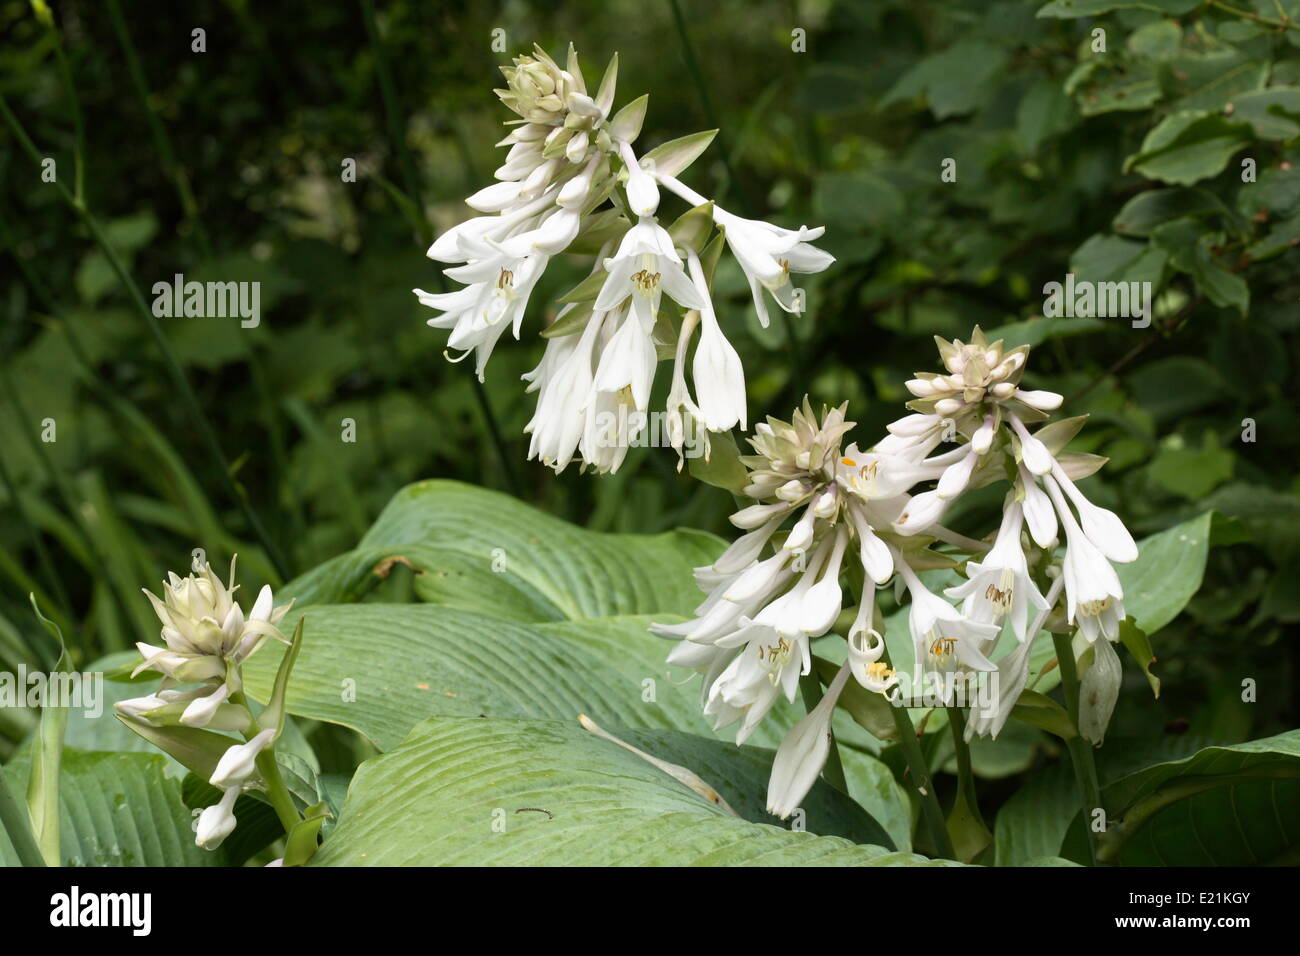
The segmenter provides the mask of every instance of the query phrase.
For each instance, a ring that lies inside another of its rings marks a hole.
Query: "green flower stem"
[[[943,812],[938,800],[927,762],[919,744],[916,733],[906,706],[890,706],[898,733],[899,743],[908,766],[910,774],[921,798],[922,811],[933,842],[940,857],[947,859],[956,859],[955,852],[947,828]]]
[[[404,185],[404,192],[414,210],[414,224],[425,247],[433,243],[433,232],[427,220],[419,183],[418,172],[406,142],[405,131],[399,115],[395,89],[388,61],[375,19],[373,0],[360,0],[362,13],[375,61],[375,67],[381,91],[390,140],[397,155]],[[498,456],[506,485],[516,497],[521,497],[521,487],[515,468],[514,461],[508,452],[496,417],[483,383],[473,375],[472,389],[485,420],[490,439]],[[439,272],[439,279],[445,292],[445,278]]]
[[[287,835],[302,819],[282,778],[275,756],[274,746],[264,750],[256,756],[255,763],[265,784],[265,792]]]
[[[833,731],[828,728],[831,738],[829,753],[823,772],[826,780],[846,795],[850,795],[837,740]],[[800,677],[800,692],[806,708],[809,714],[820,700],[822,692],[821,684],[815,670]]]
[[[254,762],[264,784],[264,791],[286,833],[290,832],[302,819],[282,777],[276,760],[274,742],[257,754]],[[230,702],[243,708],[248,720],[247,729],[243,733],[245,740],[252,740],[262,729],[248,704],[248,700],[242,690],[231,695]]]
[[[959,796],[964,797],[967,806],[983,826],[984,823],[978,807],[977,792],[973,772],[970,748],[965,738],[965,729],[966,723],[964,710],[959,707],[951,706],[946,708],[953,740],[958,767]]]
[[[1084,814],[1084,823],[1088,837],[1089,855],[1095,866],[1097,860],[1097,836],[1092,827],[1092,812],[1101,805],[1100,790],[1091,744],[1081,736],[1077,735],[1066,741],[1081,797]],[[1079,724],[1079,679],[1069,636],[1053,632],[1052,636],[1069,714],[1076,728]]]

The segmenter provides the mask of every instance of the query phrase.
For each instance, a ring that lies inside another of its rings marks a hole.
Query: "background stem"
[[[1091,745],[1081,736],[1077,735],[1066,741],[1080,794],[1091,862],[1095,865],[1097,861],[1097,836],[1092,827],[1092,812],[1101,805],[1099,784]],[[1079,680],[1069,635],[1054,633],[1052,635],[1068,711],[1076,729],[1079,725]]]

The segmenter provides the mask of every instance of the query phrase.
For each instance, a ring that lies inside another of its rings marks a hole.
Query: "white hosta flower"
[[[133,698],[119,701],[114,704],[115,710],[124,715],[148,726],[158,726],[155,722],[146,717],[149,712],[154,711],[167,705],[168,701],[160,695],[147,695],[137,698]]]
[[[998,695],[991,713],[977,707],[971,707],[965,735],[968,741],[977,735],[987,737],[996,738],[1004,726],[1026,685],[1029,671],[1029,658],[1033,643],[1032,639],[1018,644],[998,662],[996,680],[991,683]]]
[[[200,814],[196,822],[196,845],[207,850],[216,850],[236,827],[237,821],[233,811],[234,806],[240,794],[239,787],[233,787],[225,791],[219,803],[204,809]]]
[[[854,677],[862,687],[874,693],[887,694],[898,682],[897,676],[882,659],[885,649],[884,638],[879,632],[867,625],[866,616],[872,609],[873,601],[864,601],[860,608],[860,612],[847,638],[847,665]]]
[[[625,391],[631,400],[631,407],[642,414],[647,410],[658,359],[652,336],[654,319],[645,319],[635,308],[624,312],[620,318],[615,318],[616,330],[602,351],[592,387],[597,392],[619,394]]]
[[[915,681],[930,672],[949,672],[961,666],[978,671],[993,671],[997,668],[986,656],[984,648],[996,638],[1000,630],[999,626],[970,620],[941,597],[930,592],[901,557],[896,554],[896,560],[902,579],[910,594],[909,627],[914,645],[916,673],[912,676]]]
[[[763,289],[767,290],[782,309],[795,314],[803,311],[802,297],[791,284],[790,273],[812,274],[822,271],[835,261],[829,254],[810,244],[824,233],[824,226],[811,229],[802,226],[797,230],[785,229],[763,221],[744,219],[713,204],[713,220],[724,232],[726,241],[750,284],[756,311],[762,325],[768,326],[769,317]],[[710,203],[708,199],[672,176],[656,174],[657,181],[695,207]]]
[[[1067,597],[1068,620],[1077,626],[1085,638],[1092,644],[1100,635],[1111,641],[1119,640],[1119,626],[1125,618],[1122,586],[1110,562],[1078,525],[1055,481],[1049,475],[1043,481],[1054,502],[1066,533],[1066,550],[1062,570]]]
[[[256,771],[255,762],[259,754],[271,744],[275,735],[275,729],[267,729],[260,732],[246,743],[233,745],[223,754],[209,780],[210,785],[223,789],[243,786]]]
[[[594,467],[599,474],[615,473],[624,461],[629,449],[648,425],[648,420],[644,408],[638,408],[632,392],[630,378],[637,370],[635,366],[618,369],[611,358],[606,381],[628,375],[630,384],[612,390],[592,389],[587,400],[585,427],[580,449],[584,461]],[[643,381],[649,381],[653,375],[653,365],[646,363]],[[601,359],[613,336],[601,333],[606,343]],[[635,321],[635,316],[628,315],[623,322]],[[647,396],[649,386],[644,386]]]
[[[621,141],[618,145],[619,153],[623,160],[628,174],[626,189],[629,205],[633,213],[639,217],[654,216],[659,204],[659,192],[653,176],[641,167],[629,144]]]
[[[430,294],[419,289],[414,290],[422,304],[441,311],[441,315],[426,320],[430,327],[451,329],[448,346],[463,353],[462,357],[474,352],[477,378],[482,382],[486,364],[496,343],[507,328],[512,328],[517,339],[531,291],[547,266],[548,256],[537,254],[514,258],[502,254],[447,271],[450,277],[472,283],[451,293]]]
[[[1045,599],[1046,608],[1040,609],[1028,629],[1028,638],[1018,643],[998,662],[997,673],[991,684],[997,695],[992,707],[971,707],[965,735],[967,741],[979,736],[996,738],[1009,718],[1028,681],[1030,658],[1035,639],[1045,623],[1051,608],[1055,606],[1064,583],[1059,575],[1053,582]]]
[[[745,380],[743,366],[737,352],[722,332],[709,297],[707,284],[698,258],[693,251],[688,254],[689,269],[701,302],[701,338],[694,357],[693,373],[698,399],[698,409],[704,424],[709,431],[727,431],[739,424],[743,430],[747,422]]]
[[[938,522],[942,517],[949,503],[949,499],[944,498],[937,489],[920,493],[912,497],[893,524],[893,529],[900,534],[910,536],[923,532]]]
[[[1074,484],[1060,465],[1054,462],[1051,474],[1056,483],[1065,493],[1077,510],[1083,532],[1094,545],[1110,560],[1117,563],[1130,563],[1138,558],[1138,549],[1132,536],[1117,515],[1090,502]]]
[[[840,612],[843,598],[839,580],[841,564],[849,539],[849,528],[842,526],[822,547],[830,549],[824,565],[819,565],[819,577],[802,595],[799,608],[799,630],[804,634],[816,637],[826,633],[834,623]],[[806,574],[804,579],[810,579],[812,575]]]
[[[704,712],[715,719],[715,730],[741,719],[741,726],[737,734],[737,744],[743,743],[782,694],[789,701],[793,701],[800,675],[810,672],[811,660],[807,638],[791,639],[778,635],[773,627],[751,626],[744,632],[753,636],[711,685]]]
[[[835,705],[850,674],[849,664],[844,664],[833,679],[819,703],[785,735],[775,755],[768,787],[767,811],[783,819],[789,818],[815,783],[829,755],[831,736],[831,723]]]
[[[1023,497],[1022,507],[1031,538],[1040,548],[1049,549],[1054,548],[1057,542],[1058,523],[1055,510],[1050,499],[1022,463],[1018,466],[1018,478],[1017,487]]]
[[[652,218],[642,218],[626,232],[615,255],[604,262],[608,276],[593,307],[597,311],[613,311],[630,297],[633,311],[647,331],[653,328],[664,291],[683,308],[704,310],[705,299],[687,276],[682,262],[667,231]]]
[[[812,245],[811,241],[821,237],[825,227],[809,229],[801,225],[798,230],[785,229],[763,221],[745,219],[714,206],[714,220],[724,231],[728,246],[740,265],[750,284],[756,310],[762,325],[767,327],[769,319],[766,302],[762,290],[766,290],[785,312],[798,313],[804,311],[802,298],[790,280],[791,273],[809,274],[821,272],[834,262],[834,257]]]
[[[687,416],[697,426],[705,417],[692,397],[686,381],[685,368],[686,355],[696,328],[699,324],[699,312],[692,310],[685,314],[679,334],[674,356],[672,379],[665,410],[665,423],[670,445],[678,454],[678,469],[679,473],[685,462],[684,448],[687,438]],[[710,452],[710,445],[706,428],[702,436],[703,452],[707,462]]]
[[[973,621],[1000,624],[1008,617],[1018,640],[1024,642],[1027,638],[1026,629],[1029,605],[1045,611],[1048,605],[1029,574],[1026,558],[1020,540],[1023,517],[1020,505],[1011,499],[1005,506],[1001,526],[993,546],[981,562],[970,561],[967,565],[968,581],[945,590],[946,596],[963,600],[962,612]]]
[[[604,313],[594,314],[581,333],[548,340],[542,361],[537,368],[523,377],[530,382],[527,391],[538,391],[537,409],[524,431],[531,435],[528,457],[539,459],[558,473],[573,459],[586,428],[589,401],[594,373],[593,362],[594,352],[605,318]],[[569,305],[560,314],[561,319],[575,305]]]
[[[475,217],[460,223],[438,236],[425,253],[428,258],[444,263],[457,264],[492,258],[501,252],[501,244],[509,237],[529,234],[537,224],[541,215],[553,207],[555,194],[549,191],[529,201],[516,203],[498,214]],[[497,194],[489,194],[493,199]]]
[[[1039,477],[1051,473],[1056,463],[1054,458],[1043,442],[1029,433],[1019,418],[1013,414],[1008,416],[1009,422],[1020,442],[1022,461],[1032,474]]]
[[[466,204],[477,211],[492,214],[499,213],[512,206],[519,198],[523,185],[523,181],[507,181],[494,183],[473,194],[465,200]]]

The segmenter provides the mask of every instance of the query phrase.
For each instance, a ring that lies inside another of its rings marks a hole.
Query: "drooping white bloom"
[[[786,734],[775,755],[768,787],[767,811],[783,819],[788,818],[815,783],[828,757],[831,738],[830,727],[835,705],[849,676],[849,664],[844,664],[832,680],[818,704]]]
[[[652,218],[642,218],[623,235],[616,255],[604,262],[608,276],[593,306],[596,311],[612,311],[630,297],[632,301],[632,312],[639,317],[644,328],[651,329],[658,314],[661,297],[664,291],[681,306],[688,309],[705,309],[705,299],[687,276],[682,262],[667,231]]]
[[[618,142],[619,155],[623,158],[628,173],[627,194],[631,211],[639,217],[654,216],[659,204],[659,192],[653,176],[641,167],[629,144],[625,142]]]
[[[914,646],[915,660],[914,681],[931,672],[950,672],[960,665],[975,671],[995,671],[996,667],[985,654],[1000,631],[999,626],[971,620],[942,598],[930,592],[899,554],[894,558],[910,596],[909,627]]]
[[[1094,545],[1110,560],[1117,563],[1130,563],[1138,558],[1138,549],[1129,531],[1115,514],[1090,502],[1074,484],[1059,463],[1054,461],[1051,473],[1053,479],[1071,501],[1077,511],[1083,532]]]
[[[415,289],[422,304],[442,311],[442,315],[426,320],[431,327],[452,329],[447,345],[466,354],[475,353],[475,374],[482,382],[487,362],[495,345],[507,328],[513,329],[516,339],[533,288],[544,270],[548,259],[547,255],[535,254],[516,259],[501,253],[449,272],[472,284],[451,293],[432,294]]]
[[[605,319],[605,314],[594,314],[580,334],[549,339],[541,364],[523,377],[531,383],[527,390],[538,392],[536,411],[524,431],[531,436],[528,458],[539,459],[558,473],[572,460],[585,433],[594,372],[594,353]],[[576,305],[570,305],[560,314],[560,318]]]
[[[697,255],[693,251],[688,254],[689,269],[701,303],[701,338],[695,354],[693,369],[700,417],[709,431],[727,431],[739,424],[744,430],[747,421],[745,380],[743,368],[739,355],[723,333],[714,312],[704,274]]]
[[[616,330],[602,352],[592,386],[594,391],[618,395],[625,391],[631,400],[630,405],[638,412],[643,413],[647,410],[657,362],[657,357],[652,339],[653,319],[648,322],[633,308],[622,312],[615,320]]]
[[[256,757],[270,745],[275,735],[275,729],[267,729],[260,732],[246,743],[233,745],[222,756],[209,780],[211,785],[222,789],[241,786],[254,774]]]
[[[1081,529],[1053,478],[1047,475],[1044,483],[1055,504],[1066,533],[1066,550],[1062,570],[1066,592],[1068,620],[1076,625],[1089,643],[1095,642],[1099,635],[1112,642],[1119,640],[1119,627],[1125,617],[1122,586],[1109,560]]]
[[[236,827],[237,821],[233,811],[234,806],[240,794],[239,787],[233,787],[225,791],[219,803],[209,806],[200,813],[195,824],[196,843],[199,847],[209,850],[216,850]]]
[[[1055,510],[1048,496],[1041,488],[1022,463],[1017,466],[1018,474],[1017,488],[1023,496],[1022,509],[1033,540],[1040,548],[1052,548],[1056,545],[1058,525]]]
[[[1030,434],[1018,417],[1012,414],[1007,417],[1010,424],[1020,441],[1022,459],[1024,464],[1033,475],[1041,477],[1051,472],[1055,464],[1055,460],[1042,441]]]
[[[803,300],[791,283],[791,273],[811,274],[821,272],[835,262],[833,257],[810,243],[823,235],[825,227],[786,229],[764,221],[744,219],[713,204],[713,220],[723,231],[729,248],[741,267],[750,285],[756,312],[763,326],[767,328],[769,317],[764,288],[782,309],[793,314],[803,312]],[[658,182],[697,207],[709,202],[705,197],[686,186],[673,176],[657,175]]]
[[[1023,518],[1020,504],[1010,498],[1004,508],[1002,523],[993,546],[981,562],[970,561],[967,565],[967,582],[944,590],[948,597],[963,600],[962,610],[966,617],[976,622],[1001,624],[1008,617],[1018,640],[1022,642],[1027,639],[1026,629],[1029,605],[1044,611],[1048,605],[1030,576],[1020,538]]]

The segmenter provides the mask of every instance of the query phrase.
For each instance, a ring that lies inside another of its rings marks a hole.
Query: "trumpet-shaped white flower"
[[[545,269],[548,256],[536,254],[515,258],[502,253],[467,265],[458,270],[448,270],[448,276],[472,283],[454,292],[434,294],[415,289],[422,304],[442,311],[442,315],[426,320],[431,327],[452,329],[447,346],[462,351],[462,358],[474,352],[476,376],[482,381],[486,364],[498,340],[507,328],[512,328],[516,339],[533,288]]]
[[[208,807],[199,814],[195,825],[196,843],[199,847],[209,850],[216,850],[236,827],[237,821],[233,811],[234,806],[240,794],[238,786],[225,791],[219,803]]]
[[[1054,461],[1051,473],[1054,480],[1073,504],[1078,513],[1081,528],[1090,541],[1110,560],[1117,563],[1130,563],[1138,558],[1138,549],[1129,531],[1115,514],[1090,502],[1073,483],[1059,463]]]
[[[703,422],[709,431],[727,431],[738,424],[744,430],[747,419],[745,403],[746,395],[743,366],[737,352],[722,332],[709,297],[707,284],[698,257],[691,251],[688,257],[689,269],[700,299],[701,338],[695,354],[693,372],[698,398],[698,411]]]
[[[909,626],[915,653],[915,680],[930,672],[949,672],[960,666],[977,671],[994,671],[997,667],[986,657],[986,651],[999,632],[999,626],[970,620],[942,598],[929,591],[899,554],[894,558],[910,595]]]
[[[1029,605],[1045,611],[1049,605],[1031,578],[1020,539],[1023,517],[1020,504],[1011,499],[1004,507],[1002,523],[993,546],[981,562],[970,561],[967,565],[968,580],[944,591],[948,597],[963,600],[962,613],[974,622],[1001,624],[1004,619],[1009,619],[1018,640],[1024,642],[1027,638],[1026,629]]]
[[[630,297],[632,301],[632,311],[647,330],[652,329],[659,310],[661,296],[665,292],[685,309],[705,309],[705,299],[687,276],[682,262],[667,231],[653,219],[642,218],[626,232],[615,255],[604,263],[608,276],[598,296],[594,307],[596,311],[612,311]]]
[[[831,721],[836,703],[849,676],[849,664],[844,664],[832,680],[818,704],[786,734],[775,755],[768,787],[767,811],[783,819],[789,818],[815,783],[828,757],[831,739]]]
[[[270,745],[275,735],[275,729],[267,729],[260,732],[246,743],[233,745],[223,754],[209,780],[210,785],[223,789],[243,785],[255,773],[255,762],[258,755]]]
[[[594,352],[605,318],[604,314],[594,315],[580,334],[549,339],[540,365],[523,377],[531,383],[527,390],[539,392],[536,411],[524,431],[531,435],[529,458],[538,458],[558,473],[573,459],[587,427],[588,406],[594,374]],[[560,317],[575,306],[569,305]]]
[[[1095,642],[1099,635],[1113,642],[1119,640],[1119,627],[1125,617],[1122,586],[1110,562],[1102,552],[1087,536],[1076,521],[1055,481],[1049,475],[1043,481],[1054,502],[1067,535],[1066,552],[1062,567],[1067,599],[1068,620],[1076,625],[1089,643]]]
[[[723,230],[727,244],[749,282],[756,311],[763,328],[770,324],[764,288],[784,311],[794,313],[803,312],[803,300],[791,283],[791,273],[811,274],[821,272],[835,262],[834,257],[810,243],[824,235],[824,227],[809,228],[802,226],[795,230],[779,227],[765,221],[746,219],[731,213],[713,204],[713,221]],[[655,177],[660,183],[695,206],[705,205],[710,201],[672,176],[659,174]]]

